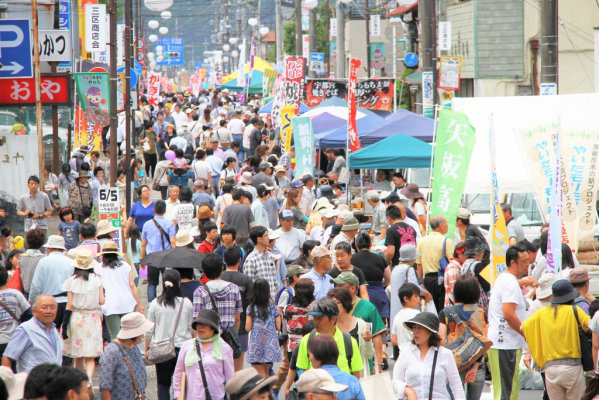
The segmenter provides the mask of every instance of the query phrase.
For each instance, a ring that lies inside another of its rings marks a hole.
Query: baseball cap
[[[309,271],[300,265],[294,265],[287,266],[287,270],[286,274],[287,278],[291,278],[296,275],[300,275],[309,272]]]
[[[274,186],[270,186],[266,183],[262,183],[258,186],[261,186],[265,188],[267,190],[271,191],[275,189],[275,187]]]
[[[281,210],[280,214],[280,218],[285,219],[293,218],[293,214],[291,210],[283,209],[285,210]]]
[[[311,250],[310,255],[315,258],[322,257],[330,256],[330,251],[324,246],[318,245],[320,246],[316,246]]]
[[[334,393],[347,390],[348,386],[343,384],[336,383],[330,374],[326,370],[319,368],[314,368],[306,371],[301,375],[296,384],[298,391],[302,393]]]
[[[354,273],[349,271],[346,271],[341,273],[335,278],[333,278],[333,282],[337,285],[350,284],[354,285],[359,288],[359,281],[357,277]]]
[[[280,238],[280,234],[276,231],[271,229],[268,229],[268,234],[269,240],[275,240],[279,238]]]
[[[274,167],[274,172],[276,173],[280,172],[284,172],[286,171],[285,167],[281,165],[278,165]]]
[[[304,185],[302,181],[300,180],[295,180],[291,183],[291,187],[294,188],[303,187]]]
[[[332,218],[337,217],[338,213],[339,214],[338,210],[337,210],[333,208],[328,208],[322,211],[321,212],[321,216],[327,218]]]
[[[459,208],[457,212],[457,218],[462,219],[469,219],[471,215],[471,212],[466,208]]]
[[[307,314],[318,317],[325,316],[337,316],[339,311],[336,303],[331,299],[326,297],[314,302],[310,310]]]

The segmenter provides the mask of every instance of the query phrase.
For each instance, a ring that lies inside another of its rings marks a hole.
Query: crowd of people
[[[484,233],[472,223],[469,209],[458,209],[455,233],[448,236],[449,223],[444,215],[430,215],[425,196],[399,172],[381,170],[366,197],[372,217],[351,209],[351,195],[340,177],[348,170],[342,150],[323,150],[322,172],[296,177],[294,149],[281,147],[270,120],[262,120],[256,99],[241,109],[227,92],[212,91],[196,98],[186,93],[165,95],[155,108],[143,98],[138,112],[144,125],[132,146],[135,156],[128,167],[120,157],[117,186],[134,201],[128,214],[123,208],[121,229],[98,217],[99,188],[107,183],[110,157],[80,147],[56,178],[47,170],[45,192],[40,191],[40,178],[31,175],[27,192],[19,200],[17,214],[25,219],[23,237],[3,228],[2,248],[4,267],[0,268],[0,374],[6,390],[17,398],[88,399],[96,385],[103,399],[140,399],[148,389],[147,365],[155,366],[157,399],[225,399],[365,399],[373,385],[390,383],[397,399],[480,399],[489,374],[495,399],[518,399],[520,368],[542,375],[546,399],[590,399],[599,394],[599,378],[592,376],[599,349],[599,304],[589,292],[589,274],[565,243],[562,250],[562,270],[552,273],[547,265],[547,226],[536,240],[528,241],[509,204],[503,204],[510,246],[506,253],[506,268],[491,285],[484,272],[490,261],[490,250]],[[150,255],[171,250],[203,255],[198,263],[161,266],[144,263]],[[124,192],[124,177],[128,172],[134,185],[132,193]],[[61,220],[55,229],[48,221],[55,215]],[[392,380],[377,379],[390,372]]]

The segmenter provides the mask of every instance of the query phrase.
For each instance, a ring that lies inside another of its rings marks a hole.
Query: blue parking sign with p
[[[29,78],[33,77],[32,51],[31,37],[30,20],[26,19],[10,19],[6,20],[0,20],[0,79],[17,78]]]

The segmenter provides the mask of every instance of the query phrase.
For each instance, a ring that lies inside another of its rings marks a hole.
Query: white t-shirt
[[[405,328],[404,323],[419,314],[420,312],[419,310],[410,308],[402,308],[397,314],[393,320],[392,328],[391,333],[397,336],[398,346],[408,345],[412,342],[413,336],[412,332]]]
[[[310,239],[319,241],[322,245],[323,242],[322,240],[323,238],[324,232],[324,228],[321,226],[316,226],[311,229],[310,234]]]
[[[426,211],[424,205],[419,201],[420,202],[415,203],[413,207],[413,211],[416,216],[426,215]]]
[[[301,249],[306,239],[305,231],[294,228],[287,232],[285,232],[280,228],[276,231],[280,236],[276,241],[276,245],[277,249],[281,252],[283,261],[291,261],[295,260],[301,256]]]
[[[204,160],[196,160],[192,165],[192,171],[194,172],[196,179],[200,179],[211,180],[212,174],[212,169],[209,163]]]
[[[132,268],[128,263],[121,261],[121,265],[115,268],[105,267],[100,265],[95,268],[95,272],[101,279],[105,292],[105,304],[101,307],[104,315],[122,314],[126,314],[133,311],[136,304],[135,298],[134,298],[129,285],[129,275]]]
[[[175,207],[175,217],[179,230],[191,229],[191,221],[194,217],[195,211],[195,206],[191,203],[182,203]]]
[[[251,133],[254,128],[253,124],[249,124],[245,129],[243,133],[242,147],[250,149],[250,137]]]
[[[245,126],[244,122],[238,118],[234,118],[229,121],[227,128],[230,130],[232,134],[242,134],[244,130]]]
[[[181,202],[177,199],[175,203],[171,202],[169,198],[166,201],[166,211],[164,215],[166,219],[171,220],[171,221],[176,219],[176,214],[175,212],[177,207],[180,203]]]
[[[511,328],[507,321],[503,318],[503,312],[502,308],[503,304],[509,303],[516,304],[516,315],[522,323],[526,318],[527,305],[517,280],[515,276],[507,272],[503,272],[497,279],[491,291],[489,306],[489,323],[488,336],[493,342],[492,348],[496,349],[511,350],[523,348],[525,344],[524,338]]]

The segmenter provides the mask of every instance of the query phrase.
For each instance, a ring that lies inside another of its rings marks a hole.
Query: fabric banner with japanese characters
[[[158,106],[161,82],[161,73],[149,72],[148,75],[148,96],[149,104],[156,107]]]
[[[363,80],[357,82],[356,95],[358,106],[367,109],[373,110],[392,111],[393,106],[394,82],[392,79],[369,79]],[[335,80],[309,80],[304,87],[304,100],[306,105],[310,107],[315,107],[325,100],[332,97],[339,97],[347,99],[347,83]]]
[[[281,141],[284,152],[288,153],[290,152],[293,130],[292,120],[294,119],[296,110],[294,105],[286,105],[281,108],[280,114],[281,118]]]
[[[295,115],[299,115],[300,105],[303,93],[303,85],[305,70],[306,59],[298,56],[294,56],[290,57],[287,57],[285,61],[285,75],[284,96],[286,105],[293,105],[295,108]]]
[[[431,216],[445,216],[449,226],[447,237],[453,238],[455,226],[457,211],[461,204],[462,196],[469,164],[475,141],[475,131],[466,116],[462,113],[446,110],[440,110],[437,121],[437,130],[434,151]]]
[[[74,148],[85,145],[91,147],[95,150],[101,150],[101,138],[103,127],[109,125],[110,119],[109,113],[110,101],[109,74],[101,72],[93,73],[75,73],[74,77],[78,102],[76,109],[75,134]]]
[[[357,105],[356,96],[357,72],[361,64],[361,59],[350,59],[350,67],[348,87],[348,118],[347,125],[349,150],[353,152],[359,150],[361,146],[357,130],[356,119]]]
[[[313,175],[314,172],[315,156],[314,137],[312,125],[312,121],[310,117],[297,117],[292,119],[294,144],[295,152],[295,177],[300,178],[306,174]]]

